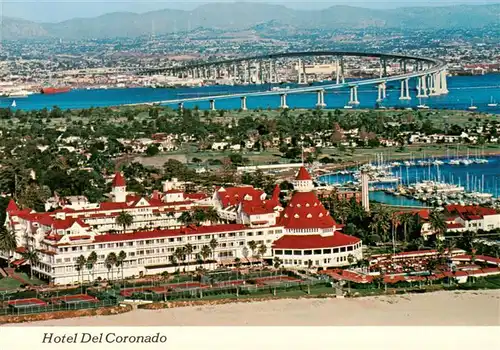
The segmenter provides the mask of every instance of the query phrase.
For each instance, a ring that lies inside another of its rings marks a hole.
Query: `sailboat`
[[[17,105],[15,100],[14,99],[11,105],[12,108],[15,108]]]
[[[477,110],[477,106],[475,106],[473,105],[473,101],[471,98],[471,105],[467,108],[470,110]]]
[[[498,105],[493,99],[492,95],[491,98],[491,100],[489,104],[486,106],[491,107],[497,107]]]

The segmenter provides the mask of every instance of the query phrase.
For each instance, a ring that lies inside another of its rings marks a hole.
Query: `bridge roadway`
[[[228,99],[256,97],[261,96],[286,95],[314,92],[368,85],[377,85],[377,84],[414,78],[436,73],[446,69],[446,63],[440,60],[431,58],[393,54],[374,53],[352,52],[319,51],[321,52],[304,52],[282,53],[251,57],[200,64],[201,65],[190,65],[177,68],[175,70],[181,70],[229,63],[233,63],[251,60],[268,58],[274,58],[312,56],[349,56],[374,57],[392,59],[400,59],[420,61],[433,64],[434,65],[423,70],[399,75],[368,79],[354,81],[337,84],[328,84],[317,86],[310,86],[286,89],[252,92],[194,97],[188,98],[165,100],[152,102],[128,104],[125,106],[150,105],[163,105],[178,104],[190,102],[212,101]],[[162,71],[172,70],[173,68],[158,70]]]

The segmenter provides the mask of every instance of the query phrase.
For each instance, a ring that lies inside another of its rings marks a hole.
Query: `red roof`
[[[298,175],[297,173],[296,180],[302,181],[311,180],[313,180],[312,179],[309,173],[306,169],[306,168],[302,166],[299,170]]]
[[[336,223],[329,213],[313,192],[295,192],[280,218],[279,223],[287,229],[315,229],[332,228],[336,226]]]
[[[324,237],[320,235],[284,235],[273,243],[273,249],[305,249],[328,248],[352,245],[360,242],[360,239],[355,237],[336,232],[333,236],[328,236]]]
[[[448,229],[451,229],[464,228],[463,224],[459,223],[448,223],[447,226]]]
[[[10,200],[7,207],[6,211],[9,212],[20,210],[19,209],[17,205],[13,199],[10,199]]]
[[[233,206],[239,204],[244,201],[260,201],[260,199],[265,193],[264,191],[256,189],[251,186],[243,186],[241,187],[235,187],[221,188],[217,190],[217,195],[223,207]]]
[[[450,214],[455,214],[459,215],[462,219],[467,220],[477,220],[481,219],[485,216],[494,215],[498,214],[496,210],[492,208],[488,208],[479,206],[473,206],[449,205],[444,208]]]
[[[114,187],[124,187],[126,186],[126,182],[124,178],[120,172],[116,172],[113,180],[112,185]]]
[[[242,224],[224,224],[222,225],[200,226],[193,226],[177,229],[144,231],[132,233],[120,234],[113,234],[97,235],[93,238],[95,243],[112,242],[159,238],[181,236],[185,235],[206,234],[210,234],[235,231],[246,229],[246,226]]]

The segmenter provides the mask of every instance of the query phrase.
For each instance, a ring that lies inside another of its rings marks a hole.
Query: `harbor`
[[[381,155],[376,155],[375,160],[368,164],[363,165],[363,169],[368,172],[369,178],[370,199],[390,205],[413,206],[442,206],[451,204],[464,205],[482,205],[500,207],[500,156],[483,156],[478,152],[473,156],[434,159],[430,158],[399,161],[385,161]],[[317,177],[318,183],[323,186],[345,187],[354,190],[360,189],[360,167],[356,167],[338,171]]]

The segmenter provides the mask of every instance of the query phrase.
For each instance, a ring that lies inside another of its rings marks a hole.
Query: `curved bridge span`
[[[282,59],[298,59],[297,71],[298,77],[298,87],[265,91],[247,92],[231,94],[217,94],[205,96],[182,98],[145,103],[129,104],[129,106],[136,105],[167,105],[178,104],[181,109],[184,103],[193,102],[209,101],[211,109],[215,110],[215,100],[241,98],[241,109],[246,110],[246,99],[252,97],[281,95],[281,108],[289,108],[286,104],[286,96],[294,94],[315,92],[319,95],[316,107],[321,108],[327,106],[324,102],[324,92],[329,90],[346,88],[350,89],[350,96],[349,105],[359,105],[357,90],[359,86],[373,85],[378,87],[378,97],[377,102],[382,102],[386,97],[386,83],[397,81],[401,82],[401,95],[400,100],[410,100],[409,85],[409,79],[417,79],[417,97],[424,98],[448,93],[446,78],[446,71],[447,67],[445,62],[434,58],[385,53],[342,51],[306,51],[304,52],[291,52],[262,55],[209,62],[196,63],[178,67],[140,70],[136,73],[149,75],[167,73],[195,78],[209,78],[216,77],[220,69],[225,69],[234,78],[247,83],[247,76],[251,74],[252,68],[261,79],[264,75],[268,77],[270,83],[276,76],[276,61]],[[300,59],[305,57],[334,57],[336,61],[336,80],[330,84],[311,86],[300,86],[300,84],[307,84],[307,77],[305,65]],[[380,68],[379,77],[345,82],[344,57],[378,58],[380,62]],[[387,75],[387,65],[388,61],[399,61],[401,68],[401,73],[391,76]],[[269,69],[263,73],[263,67],[267,63]],[[252,63],[258,67],[250,68]],[[412,68],[407,70],[407,65]]]

